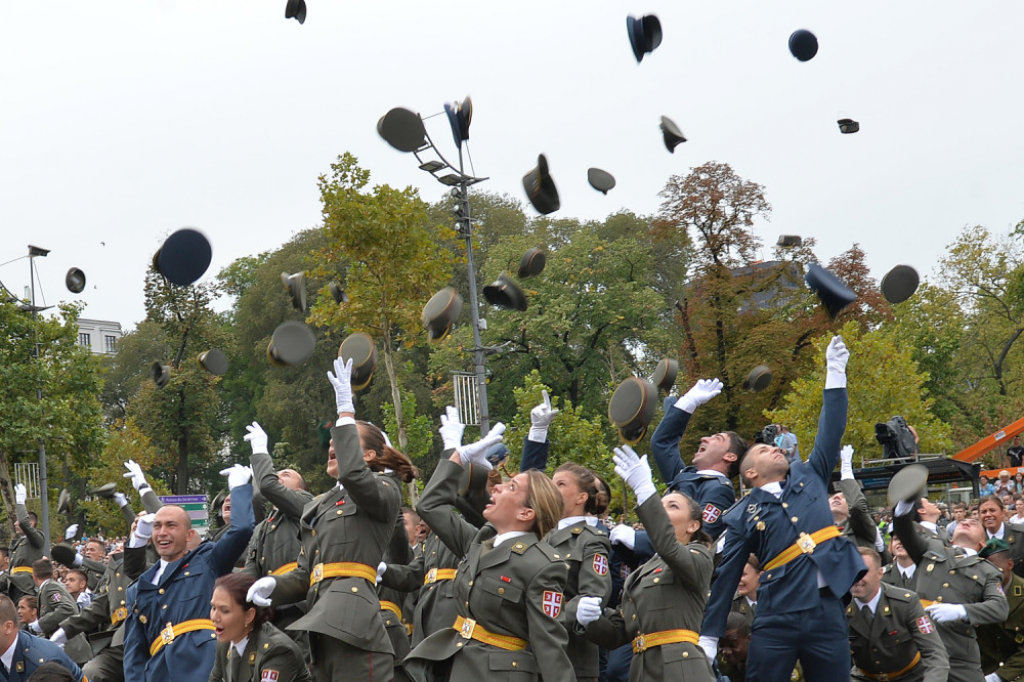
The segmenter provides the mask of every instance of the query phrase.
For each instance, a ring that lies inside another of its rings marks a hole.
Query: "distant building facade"
[[[97,320],[80,318],[78,322],[79,332],[78,341],[79,345],[87,347],[95,354],[104,355],[112,355],[117,352],[118,345],[123,334],[121,323],[114,321]]]

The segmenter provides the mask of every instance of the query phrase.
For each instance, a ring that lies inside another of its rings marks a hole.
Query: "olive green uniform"
[[[732,603],[731,612],[739,613],[744,616],[748,626],[752,626],[756,610],[756,602],[751,603],[745,596],[738,594],[734,598]]]
[[[568,655],[578,680],[596,680],[600,674],[599,647],[575,630],[576,609],[581,596],[601,597],[602,608],[606,605],[611,595],[612,587],[609,561],[611,546],[607,533],[581,520],[567,527],[551,531],[544,540],[564,559],[568,569],[564,606],[560,617],[569,634]]]
[[[1014,574],[1009,585],[1004,588],[1009,606],[1009,616],[1001,623],[983,625],[976,628],[982,663],[982,671],[987,674],[995,672],[1001,679],[1009,681],[1024,679],[1024,579]]]
[[[1016,575],[1024,577],[1024,526],[1017,524],[1012,524],[1004,521],[1003,528],[1003,540],[1009,545],[1010,557],[1014,562],[1014,568],[1013,570]]]
[[[311,682],[313,678],[306,665],[304,655],[297,643],[270,623],[265,623],[252,632],[241,656],[230,642],[217,642],[215,662],[209,682]],[[343,679],[363,679],[347,677]]]
[[[375,588],[376,569],[383,556],[400,511],[401,492],[389,476],[372,472],[365,464],[358,431],[354,421],[332,428],[340,485],[307,504],[302,515],[302,545],[295,570],[278,577],[272,597],[274,604],[288,604],[306,600],[310,611],[291,625],[290,630],[308,630],[317,680],[390,680],[393,676],[394,651],[385,629]],[[319,566],[339,563],[359,564],[368,569],[372,577],[326,577],[318,581]]]
[[[850,642],[854,668],[851,679],[867,682],[881,678],[903,682],[943,682],[947,679],[948,657],[940,636],[931,620],[925,613],[916,593],[881,583],[881,593],[873,617],[867,618],[852,599],[846,610],[850,633]]]
[[[914,574],[908,578],[900,571],[896,561],[893,562],[883,568],[882,581],[905,591],[909,591],[916,592],[917,577],[916,568]]]
[[[79,609],[75,600],[66,589],[63,584],[52,578],[47,580],[39,587],[38,598],[38,619],[43,635],[48,639],[60,626],[60,622],[65,619],[78,613]]]
[[[16,536],[14,541],[10,548],[10,562],[9,595],[15,603],[23,596],[28,595],[33,596],[37,593],[32,577],[31,566],[36,561],[43,558],[46,542],[42,532],[32,526],[27,509],[24,504],[15,504],[17,520],[24,534]]]
[[[563,608],[567,569],[561,555],[531,532],[520,535],[493,546],[496,530],[489,523],[479,529],[452,512],[463,467],[448,460],[441,460],[417,507],[421,517],[455,555],[466,557],[459,565],[454,587],[459,613],[458,619],[446,628],[432,634],[416,646],[405,662],[406,672],[417,682],[450,680],[454,682],[503,680],[519,682],[575,682],[575,676],[566,652],[568,635],[558,618]],[[485,639],[507,642],[505,646],[487,643]],[[455,629],[455,622],[463,622],[463,627]],[[495,636],[512,640],[495,640]]]
[[[959,604],[965,607],[970,622],[956,621],[935,624],[946,648],[950,666],[948,679],[952,682],[981,682],[983,678],[975,626],[1003,622],[1008,614],[1008,605],[1001,586],[1002,573],[989,563],[975,555],[966,556],[964,550],[958,547],[947,547],[936,541],[925,543],[909,516],[895,516],[894,523],[895,531],[911,558],[917,562],[916,577],[919,595],[922,600],[950,604]]]
[[[646,647],[637,637],[668,631],[683,630],[699,634],[713,570],[712,552],[704,545],[695,541],[685,545],[676,540],[675,532],[657,496],[652,496],[637,508],[640,520],[647,531],[657,553],[648,561],[626,578],[620,610],[606,610],[605,616],[589,625],[586,635],[609,650],[634,640],[634,655],[630,670],[630,682],[711,681],[715,678],[704,652],[696,643],[682,642]]]

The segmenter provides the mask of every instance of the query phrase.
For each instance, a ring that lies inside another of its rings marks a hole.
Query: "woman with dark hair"
[[[231,573],[216,580],[211,602],[210,618],[214,625],[217,642],[215,664],[208,682],[239,682],[243,680],[273,680],[277,682],[313,682],[302,652],[294,641],[269,622],[271,615],[269,610],[247,601],[247,592],[256,579],[246,573]]]
[[[646,457],[641,460],[628,445],[615,449],[616,471],[636,493],[638,517],[648,532],[657,554],[626,578],[620,610],[603,611],[599,597],[586,596],[579,600],[575,619],[578,627],[593,641],[611,650],[631,641],[634,653],[629,680],[685,680],[689,682],[713,682],[715,676],[703,651],[697,644],[713,568],[710,537],[701,530],[702,520],[698,504],[684,493],[670,491],[659,500]]]
[[[449,419],[441,426],[445,443],[457,442],[451,458],[440,462],[424,492],[417,509],[422,518],[456,556],[463,557],[453,584],[459,614],[449,628],[434,633],[419,644],[405,660],[406,673],[417,682],[469,681],[513,678],[522,682],[570,682],[575,679],[566,652],[568,635],[558,619],[564,607],[566,567],[559,553],[541,539],[555,527],[565,503],[554,484],[540,471],[522,472],[495,487],[482,515],[487,523],[479,529],[452,512],[464,465],[491,467],[485,455],[490,446],[501,441],[505,425],[497,424],[481,441],[461,446],[462,425]],[[458,431],[457,438],[446,431]]]

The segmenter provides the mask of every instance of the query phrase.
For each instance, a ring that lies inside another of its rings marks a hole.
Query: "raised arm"
[[[526,439],[524,439],[520,470],[525,471],[536,469],[544,472],[547,466],[550,444],[547,438],[547,433],[551,422],[560,411],[552,407],[551,401],[547,391],[542,390],[542,402],[531,410],[531,427]]]
[[[697,408],[714,398],[721,392],[723,385],[718,379],[701,379],[687,393],[678,399],[668,398],[665,402],[665,414],[651,440],[652,453],[665,483],[669,485],[686,466],[680,455],[679,444],[690,419]]]
[[[648,533],[658,555],[674,569],[674,575],[689,590],[706,593],[710,585],[711,576],[713,572],[713,560],[710,551],[704,546],[685,545],[676,539],[674,530],[663,506],[657,496],[653,496],[637,507],[639,517]]]
[[[313,497],[307,490],[293,490],[282,484],[274,467],[268,448],[268,436],[257,422],[253,422],[247,429],[246,441],[250,442],[253,451],[250,460],[255,484],[262,496],[292,520],[299,520],[305,506]]]
[[[821,480],[827,484],[832,472],[839,460],[843,434],[846,428],[848,403],[845,368],[850,355],[841,337],[837,336],[832,338],[826,350],[826,377],[822,408],[819,418],[818,428],[813,449],[807,461]]]
[[[338,472],[338,480],[359,507],[360,511],[364,511],[374,520],[392,522],[398,514],[401,503],[401,490],[389,477],[377,474],[368,468],[363,458],[363,449],[356,424],[352,419],[341,418],[337,421],[343,425],[332,427],[331,432],[334,443]]]
[[[36,549],[43,549],[46,543],[46,539],[42,532],[33,526],[25,504],[25,500],[27,492],[23,484],[19,484],[15,487],[16,495],[16,505],[15,507],[17,520],[27,540],[32,547]]]
[[[457,556],[462,557],[466,556],[474,538],[478,531],[474,526],[455,513],[453,507],[458,491],[459,482],[463,469],[461,465],[450,460],[442,460],[438,464],[419,501],[416,510],[423,520],[446,546]]]
[[[252,503],[253,489],[249,481],[252,470],[236,463],[233,467],[221,471],[222,475],[227,475],[230,493],[232,514],[230,526],[215,544],[211,556],[211,564],[219,576],[232,572],[236,561],[245,552],[254,529],[255,519]]]

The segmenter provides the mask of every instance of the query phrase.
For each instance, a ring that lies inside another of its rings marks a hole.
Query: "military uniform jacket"
[[[190,620],[209,619],[210,601],[217,578],[232,572],[235,561],[245,550],[253,529],[252,486],[247,484],[232,489],[233,523],[217,544],[207,542],[167,565],[158,582],[153,583],[160,564],[149,567],[127,591],[127,620],[125,626],[124,657],[125,682],[172,680],[176,682],[206,682],[214,664],[216,639],[212,630],[203,629],[178,635],[151,657],[150,652],[152,643],[159,639],[169,623],[176,625]]]
[[[1013,570],[1016,575],[1024,577],[1024,526],[1021,525],[1004,522],[1003,527],[1003,538],[1010,547],[1010,557],[1014,562],[1014,568]]]
[[[82,565],[80,568],[86,573],[88,588],[94,592],[99,588],[106,573],[107,565],[104,563],[82,557]]]
[[[839,457],[841,441],[846,422],[847,397],[846,388],[825,389],[815,445],[806,463],[793,461],[780,498],[761,488],[756,488],[724,515],[728,531],[709,601],[702,634],[720,638],[725,633],[725,625],[733,596],[749,554],[754,553],[764,565],[796,543],[802,533],[811,534],[834,523],[828,503],[827,483]],[[758,612],[789,613],[815,607],[819,600],[817,576],[819,570],[833,595],[842,599],[867,570],[853,543],[841,536],[819,544],[812,553],[802,554],[785,565],[762,573],[757,596]]]
[[[704,611],[707,592],[713,571],[713,560],[710,549],[696,541],[685,545],[679,542],[658,497],[653,496],[638,507],[639,518],[649,532],[658,551],[650,560],[626,578],[622,602],[619,611],[607,610],[605,616],[588,626],[586,636],[609,650],[627,643],[639,635],[680,629],[699,632]],[[630,682],[713,681],[715,677],[702,649],[695,644],[685,642],[651,647],[634,655],[630,670]]]
[[[737,594],[733,599],[730,612],[739,613],[744,616],[748,627],[752,626],[756,611],[756,602],[750,603],[744,595]]]
[[[1009,607],[1001,585],[1003,574],[988,562],[975,555],[967,556],[960,547],[947,547],[935,539],[927,543],[916,530],[911,515],[894,516],[894,529],[910,557],[917,562],[916,577],[920,599],[953,604],[962,604],[965,608],[970,622],[956,621],[936,624],[946,648],[950,663],[949,681],[977,679],[980,672],[980,658],[975,631],[976,626],[1002,622],[1007,618]]]
[[[916,568],[914,575],[908,579],[900,571],[897,562],[894,561],[883,568],[882,581],[901,589],[916,592],[917,577]]]
[[[241,657],[230,642],[216,643],[216,660],[208,682],[312,682],[313,678],[309,672],[302,651],[292,639],[268,622],[252,632]]]
[[[600,675],[598,646],[581,635],[574,634],[574,626],[579,599],[584,596],[600,596],[603,606],[607,605],[612,589],[610,570],[610,555],[611,547],[607,532],[581,521],[562,529],[555,529],[548,534],[545,540],[560,555],[567,565],[568,573],[561,618],[569,634],[568,654],[577,678],[595,679]]]
[[[278,577],[272,597],[275,604],[290,604],[306,599],[309,612],[290,626],[288,630],[308,630],[339,639],[363,650],[393,654],[393,648],[386,634],[374,583],[358,577],[328,578],[311,585],[311,578],[316,565],[340,562],[352,562],[368,566],[375,570],[383,557],[400,511],[401,491],[389,476],[372,472],[365,464],[357,427],[354,423],[332,428],[341,490],[335,487],[307,504],[301,517],[302,541],[296,570]]]
[[[45,538],[42,532],[32,526],[25,504],[17,504],[15,508],[17,518],[24,535],[16,536],[10,548],[10,581],[22,594],[35,595],[35,588],[31,571],[20,571],[14,570],[22,567],[30,569],[32,564],[44,556]]]
[[[39,587],[38,598],[39,609],[38,614],[39,626],[42,630],[44,636],[49,637],[58,629],[61,621],[78,613],[79,609],[75,600],[60,581],[49,579]]]
[[[872,619],[868,621],[852,599],[846,610],[849,626],[851,651],[854,665],[859,669],[854,671],[853,680],[869,680],[873,678],[862,675],[862,671],[875,675],[889,675],[904,669],[911,664],[917,654],[921,653],[921,660],[911,672],[898,678],[907,682],[946,682],[948,659],[944,645],[930,618],[926,615],[916,593],[900,589],[882,582],[880,586],[881,594]]]
[[[849,509],[849,515],[846,521],[839,526],[842,533],[858,546],[876,550],[875,542],[878,531],[868,508],[867,501],[856,479],[840,479],[836,483],[837,489],[845,496]],[[883,565],[888,562],[883,559]]]
[[[1014,574],[1005,590],[1009,608],[1009,616],[1001,623],[983,625],[976,628],[982,663],[982,671],[987,674],[995,672],[1004,680],[1011,681],[1024,678],[1024,579]]]
[[[459,613],[455,593],[454,580],[429,580],[427,576],[436,575],[436,570],[457,569],[460,559],[440,541],[436,533],[432,532],[427,538],[422,552],[408,565],[389,566],[383,576],[382,585],[404,592],[418,592],[412,619],[413,627],[411,642],[413,647],[434,632],[451,627]]]
[[[39,666],[48,661],[55,661],[70,671],[75,682],[80,682],[84,679],[81,669],[64,652],[59,646],[46,639],[38,637],[23,631],[19,631],[8,678],[8,682],[26,682]]]
[[[409,634],[405,623],[411,620],[412,613],[407,614],[402,611],[402,604],[406,593],[378,583],[377,588],[378,597],[381,602],[381,613],[386,631],[394,650],[396,663],[402,660],[411,650]],[[413,551],[409,544],[404,522],[404,517],[400,512],[395,519],[395,527],[385,552],[383,560],[388,566],[409,564],[413,558]],[[402,482],[396,475],[390,474],[394,484],[399,487]],[[391,607],[397,609],[399,613],[395,613]]]
[[[269,454],[252,454],[250,461],[254,474],[254,479],[261,495],[274,506],[270,516],[258,526],[253,536],[244,571],[258,578],[269,575],[275,570],[296,562],[300,550],[301,520],[304,509],[314,497],[309,491],[289,489],[280,482]]]
[[[94,594],[92,603],[77,613],[59,623],[69,640],[80,634],[92,634],[104,632],[112,632],[112,636],[98,648],[103,649],[106,645],[121,646],[124,640],[124,622],[127,617],[127,590],[134,581],[123,569],[123,559],[110,561],[99,588]]]
[[[441,460],[418,505],[419,514],[452,552],[463,557],[454,586],[460,616],[471,619],[492,634],[516,637],[527,642],[526,650],[510,651],[472,639],[465,639],[452,626],[434,633],[416,646],[403,665],[411,679],[423,682],[433,679],[429,671],[435,661],[451,660],[451,680],[465,681],[502,680],[517,681],[574,682],[575,676],[566,652],[568,636],[558,618],[563,608],[567,569],[559,553],[531,533],[506,540],[496,548],[492,547],[496,531],[489,523],[479,529],[452,512],[462,467],[448,460]]]

